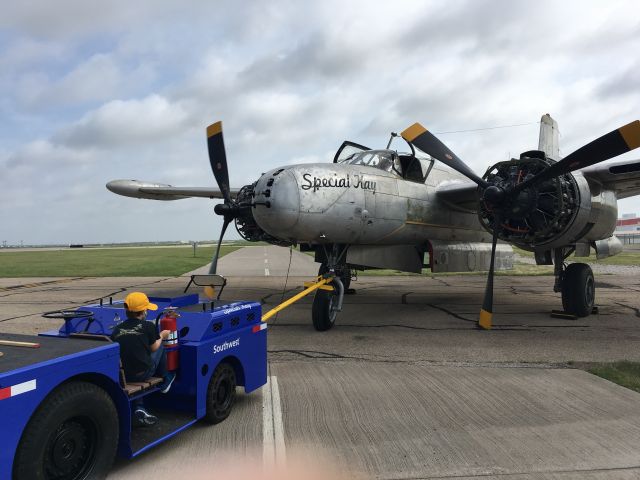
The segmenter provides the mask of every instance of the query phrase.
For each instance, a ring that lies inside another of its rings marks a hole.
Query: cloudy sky
[[[183,1],[153,0],[93,2],[82,0],[5,2],[0,20],[0,179],[0,241],[16,244],[215,239],[221,223],[213,213],[213,202],[200,199],[160,202],[119,197],[107,191],[104,184],[111,179],[132,178],[188,186],[214,185],[207,157],[205,127],[214,121],[223,120],[232,187],[250,183],[270,167],[301,162],[329,161],[345,138],[373,147],[384,147],[390,134],[418,121],[434,132],[476,131],[438,135],[479,174],[491,164],[537,146],[539,116],[548,112],[559,122],[564,156],[594,138],[640,117],[640,18],[636,1],[553,1],[473,0],[373,2],[369,1]],[[640,212],[640,198],[620,201],[620,213]],[[478,129],[517,124],[522,126],[487,130]],[[620,158],[640,158],[638,152]]]

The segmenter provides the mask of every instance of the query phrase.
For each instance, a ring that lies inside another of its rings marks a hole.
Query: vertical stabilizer
[[[547,156],[557,161],[561,160],[559,150],[559,132],[557,123],[549,114],[545,114],[541,118],[538,150],[544,151]]]

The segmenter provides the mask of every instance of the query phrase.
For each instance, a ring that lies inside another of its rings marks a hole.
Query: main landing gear
[[[591,268],[588,264],[582,263],[573,263],[566,266],[564,260],[573,252],[573,248],[567,253],[562,249],[554,249],[554,271],[555,279],[554,292],[561,292],[563,308],[565,312],[580,317],[588,316],[592,312],[595,302],[595,283],[593,273]]]

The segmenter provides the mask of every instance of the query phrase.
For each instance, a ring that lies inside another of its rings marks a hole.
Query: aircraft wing
[[[591,187],[597,187],[615,191],[617,198],[621,199],[637,195],[640,195],[640,160],[630,160],[630,161],[605,164],[601,164],[583,169],[581,172],[590,184]],[[596,192],[599,189],[595,188]]]
[[[615,192],[618,199],[623,199],[640,194],[640,160],[630,160],[630,161],[596,165],[580,170],[589,183],[592,191],[597,192],[602,189],[611,190]],[[477,185],[470,181],[452,180],[441,183],[436,189],[436,197],[452,208],[462,211],[476,211],[478,199],[477,194]]]
[[[436,198],[454,209],[467,212],[476,212],[478,203],[478,193],[477,195],[478,186],[475,182],[459,180],[444,181],[436,187]]]
[[[175,187],[170,185],[143,181],[131,180],[113,180],[106,184],[106,188],[114,193],[125,196],[136,198],[140,198],[156,200],[176,200],[193,197],[223,199],[222,193],[219,189],[206,187]],[[235,197],[240,189],[230,189],[231,196]]]

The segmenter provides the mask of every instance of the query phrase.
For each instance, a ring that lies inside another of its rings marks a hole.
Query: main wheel
[[[334,326],[337,315],[337,304],[338,298],[336,290],[332,291],[318,289],[315,294],[312,307],[312,319],[314,328],[318,331],[325,331],[330,329]]]
[[[580,263],[573,263],[568,266],[564,274],[562,284],[562,301],[564,310],[579,317],[584,317],[589,315],[593,308],[595,300],[595,283],[593,273],[591,268],[588,264]]]
[[[208,386],[206,402],[206,409],[205,420],[213,424],[220,423],[228,417],[235,401],[236,377],[235,372],[232,366],[226,363],[221,363],[216,369],[212,375]]]
[[[105,478],[112,464],[117,448],[119,431],[118,414],[110,396],[101,388],[93,384],[85,382],[72,382],[63,385],[48,396],[37,409],[25,428],[16,453],[13,476],[14,480],[77,480]]]

